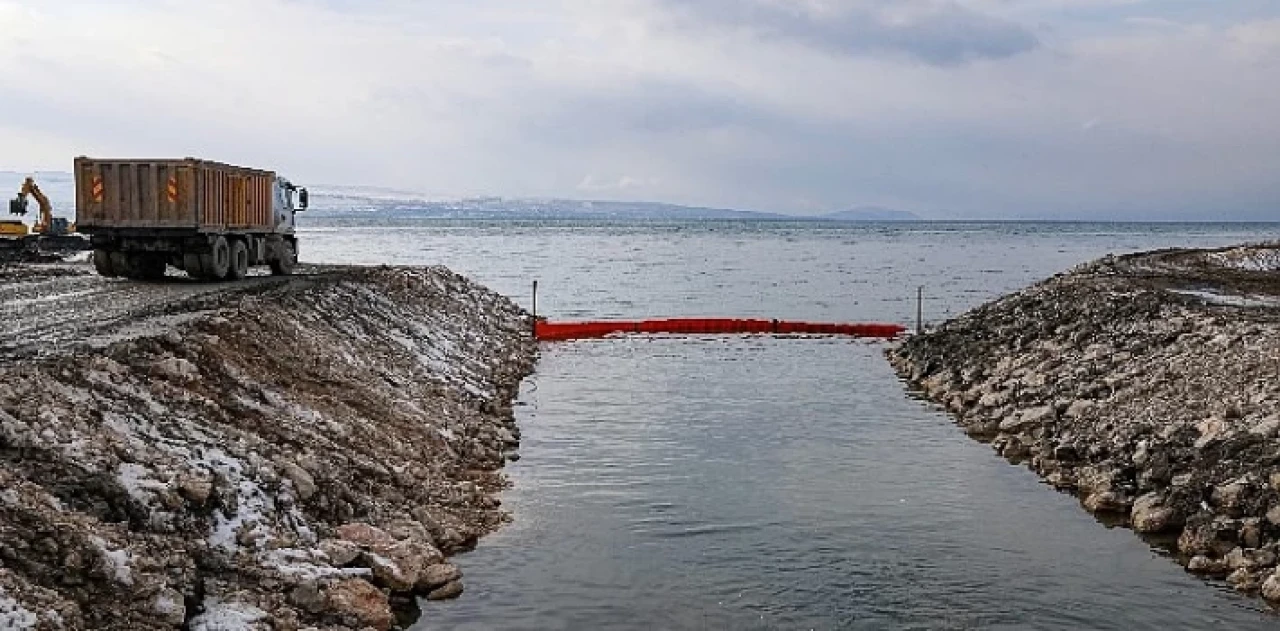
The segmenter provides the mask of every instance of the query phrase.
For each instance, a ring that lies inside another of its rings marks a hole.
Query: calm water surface
[[[514,486],[502,496],[515,521],[456,561],[466,573],[467,595],[453,603],[428,605],[417,629],[829,629],[837,628],[1258,629],[1280,626],[1258,603],[1193,578],[1124,529],[1110,529],[1091,518],[1076,502],[967,438],[933,407],[909,398],[882,358],[883,345],[840,339],[777,339],[769,337],[624,338],[544,346],[537,374],[525,382],[517,414],[524,433],[521,460],[507,467]],[[410,222],[391,227],[360,220],[310,220],[304,230],[304,260],[337,263],[446,264],[529,306],[529,282],[540,279],[539,311],[554,318],[720,315],[832,320],[913,320],[915,287],[925,286],[928,319],[942,319],[1099,255],[1169,246],[1208,246],[1280,237],[1278,225],[937,224],[822,227],[780,224],[506,224]]]

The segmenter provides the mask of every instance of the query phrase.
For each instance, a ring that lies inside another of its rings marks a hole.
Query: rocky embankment
[[[9,268],[0,275],[0,296],[11,336],[0,348],[0,629],[388,629],[398,625],[391,606],[419,594],[436,600],[460,594],[459,571],[445,556],[467,548],[506,519],[493,493],[505,483],[498,471],[518,441],[510,405],[536,354],[526,316],[514,304],[444,269],[324,269],[288,279],[261,278],[225,286],[172,282],[154,285],[98,278],[83,266]]]
[[[1234,588],[1280,602],[1280,437],[1280,244],[1211,251],[1177,250],[1103,259],[974,310],[888,352],[900,374],[930,399],[946,407],[968,435],[991,443],[1005,458],[1026,463],[1055,487],[1077,493],[1085,508],[1105,518],[1126,521],[1131,528],[1175,549],[1175,557],[1193,573],[1225,578]]]

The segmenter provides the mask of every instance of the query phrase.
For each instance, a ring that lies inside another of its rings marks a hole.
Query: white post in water
[[[532,281],[532,312],[533,318],[536,323],[537,320],[537,302],[538,282],[536,279]]]
[[[917,334],[921,334],[923,331],[923,311],[922,307],[923,297],[923,286],[919,286],[917,293],[917,325],[916,330]]]

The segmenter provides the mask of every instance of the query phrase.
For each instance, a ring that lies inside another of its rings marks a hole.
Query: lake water
[[[1124,528],[1108,528],[1027,471],[966,437],[937,408],[910,398],[882,358],[883,344],[832,338],[780,339],[767,336],[618,338],[544,345],[537,373],[525,382],[517,415],[523,431],[521,459],[506,468],[514,486],[501,497],[515,520],[455,562],[464,570],[467,593],[457,602],[426,604],[417,629],[737,629],[1023,628],[1064,629],[1274,628],[1280,621],[1261,604],[1190,576]],[[817,225],[774,223],[555,224],[395,221],[310,217],[303,226],[303,260],[330,263],[445,264],[529,306],[531,280],[540,280],[539,312],[553,319],[726,316],[843,321],[914,321],[916,287],[924,287],[926,320],[937,321],[1100,255],[1174,246],[1208,246],[1280,238],[1280,225],[999,224]]]

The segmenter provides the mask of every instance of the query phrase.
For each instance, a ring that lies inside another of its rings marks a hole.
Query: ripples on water
[[[515,521],[457,560],[466,573],[467,594],[457,602],[427,605],[418,629],[612,629],[1049,628],[1066,629],[1269,628],[1278,623],[1251,601],[1187,575],[1124,529],[1108,529],[1088,516],[1073,498],[1055,492],[958,431],[943,413],[907,397],[874,344],[845,340],[758,337],[628,338],[544,346],[538,373],[526,381],[517,414],[523,430],[522,459],[507,468],[515,487],[502,496]],[[925,284],[932,316],[944,317],[1098,255],[1170,245],[1217,245],[1269,235],[1249,227],[1008,226],[823,229],[782,226],[558,226],[463,224],[407,227],[390,234],[383,226],[304,234],[305,260],[449,265],[527,303],[527,282],[536,276],[549,290],[538,302],[556,318],[721,315],[844,320],[909,320],[915,286]]]

